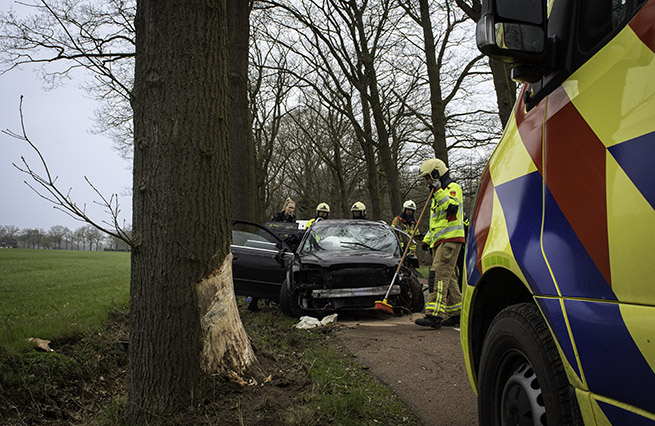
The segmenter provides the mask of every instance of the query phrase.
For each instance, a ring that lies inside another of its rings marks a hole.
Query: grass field
[[[95,252],[46,250],[2,249],[0,253],[0,344],[13,352],[29,345],[24,339],[33,337],[50,340],[86,332],[99,326],[107,321],[108,313],[113,307],[123,309],[127,307],[129,300],[130,254],[123,252]]]

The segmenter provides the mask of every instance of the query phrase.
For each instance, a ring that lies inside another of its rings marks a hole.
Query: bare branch
[[[118,217],[120,213],[120,208],[117,194],[113,194],[109,200],[102,195],[86,176],[84,178],[89,185],[103,201],[95,204],[103,206],[110,215],[112,219],[111,223],[103,222],[112,226],[113,230],[103,227],[86,214],[86,204],[81,208],[75,203],[70,195],[72,188],[65,194],[56,186],[57,177],[53,178],[46,162],[40,151],[27,135],[23,112],[23,97],[21,96],[19,109],[22,135],[8,130],[1,131],[11,137],[27,142],[32,149],[38,156],[45,173],[45,177],[34,171],[22,156],[23,168],[13,163],[15,168],[31,177],[49,195],[45,195],[25,180],[26,185],[42,198],[53,204],[54,208],[63,212],[76,220],[85,222],[102,232],[122,240],[132,248],[136,247],[136,243],[125,231],[118,222]]]

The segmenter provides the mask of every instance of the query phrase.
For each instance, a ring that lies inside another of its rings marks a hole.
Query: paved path
[[[346,350],[358,358],[362,364],[395,392],[426,425],[435,426],[465,426],[477,424],[477,404],[467,376],[459,340],[459,329],[448,327],[437,330],[417,326],[412,322],[423,314],[416,314],[411,316],[377,318],[373,316],[356,318],[341,317],[337,320],[340,325],[337,337]]]

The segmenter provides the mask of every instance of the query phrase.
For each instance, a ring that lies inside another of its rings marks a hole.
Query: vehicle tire
[[[491,325],[484,340],[478,377],[478,406],[479,422],[480,426],[535,425],[574,425],[579,423],[580,415],[573,391],[569,394],[569,383],[556,347],[549,330],[538,309],[534,304],[526,303],[511,306],[500,312]]]
[[[290,284],[288,279],[285,279],[280,289],[279,302],[279,309],[286,315],[292,317],[300,317],[301,311],[297,303],[297,297],[293,293],[290,288]]]
[[[414,276],[410,282],[411,308],[410,308],[413,313],[422,312],[424,308],[425,304],[423,289],[422,284]]]

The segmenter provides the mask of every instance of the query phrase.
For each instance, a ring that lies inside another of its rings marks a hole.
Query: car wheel
[[[410,282],[411,307],[411,311],[414,313],[423,311],[425,303],[424,299],[424,295],[422,285],[416,278],[412,278]]]
[[[421,284],[415,277],[411,277],[409,280],[405,280],[400,283],[401,291],[395,307],[394,305],[394,313],[397,315],[401,315],[410,312],[421,312],[424,308],[424,297]]]
[[[287,315],[292,317],[296,317],[300,316],[300,309],[297,303],[297,297],[293,293],[290,288],[290,284],[288,279],[285,279],[280,289],[279,302],[279,307],[282,312]]]
[[[556,347],[549,330],[538,309],[534,304],[527,303],[512,306],[502,311],[493,321],[483,344],[479,374],[478,399],[479,423],[483,426],[530,425],[566,425],[577,424],[580,416],[574,394],[569,392],[569,383]]]

